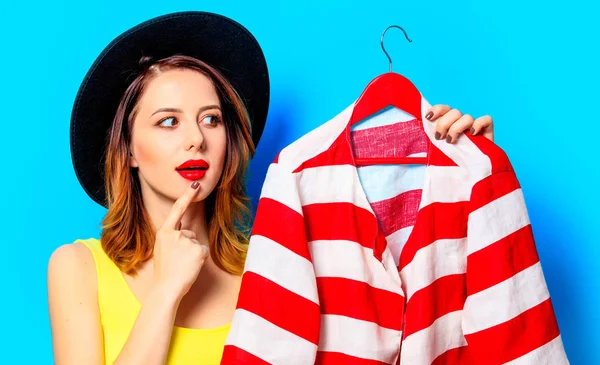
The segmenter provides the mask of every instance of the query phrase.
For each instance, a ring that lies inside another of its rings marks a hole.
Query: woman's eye
[[[217,116],[211,115],[204,117],[202,120],[203,123],[213,126],[217,124],[219,120]]]
[[[164,119],[158,124],[164,127],[173,127],[176,123],[177,125],[177,121],[175,118],[171,117]]]

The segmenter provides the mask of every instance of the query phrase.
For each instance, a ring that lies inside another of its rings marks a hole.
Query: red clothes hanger
[[[386,31],[393,27],[398,28],[403,31],[407,40],[412,42],[404,29],[396,25],[392,25],[385,29],[380,40],[381,46],[389,61],[390,67],[390,71],[375,78],[366,87],[354,106],[353,112],[350,118],[350,124],[353,125],[374,114],[390,106],[403,110],[416,118],[422,123],[421,112],[421,94],[413,83],[405,77],[397,73],[392,72],[392,61],[384,46],[383,41]],[[391,158],[388,157],[384,158],[356,158],[356,165],[394,164],[426,164],[427,157],[413,157]]]

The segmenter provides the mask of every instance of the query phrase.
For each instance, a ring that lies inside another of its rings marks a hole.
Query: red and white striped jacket
[[[355,104],[283,149],[269,168],[258,205],[237,307],[221,363],[227,365],[242,364],[459,365],[470,364],[493,365],[568,364],[537,251],[522,191],[506,154],[486,137],[463,134],[454,145],[434,139],[434,122],[423,122],[394,108],[352,127],[349,121]],[[356,167],[355,158],[391,154],[403,156],[427,155],[427,164],[418,167],[405,165]],[[422,97],[421,120],[431,105]]]

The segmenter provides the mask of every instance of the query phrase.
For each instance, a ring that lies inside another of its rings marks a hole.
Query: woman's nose
[[[204,149],[204,143],[205,139],[200,126],[195,122],[186,123],[188,127],[185,131],[185,149],[189,150],[193,149],[202,150]]]

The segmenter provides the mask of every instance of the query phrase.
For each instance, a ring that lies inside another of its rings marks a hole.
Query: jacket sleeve
[[[494,173],[476,184],[472,190],[468,220],[467,249],[467,299],[464,307],[462,324],[470,355],[474,364],[487,364],[536,365],[540,364],[565,365],[569,363],[563,347],[559,329],[538,255],[522,191],[514,171],[508,170]]]
[[[320,316],[318,294],[315,275],[308,246],[296,176],[276,163],[270,165],[261,193],[251,236],[238,300],[229,335],[226,342],[221,364],[227,365],[242,364],[246,365],[259,364],[314,364],[320,332]]]

